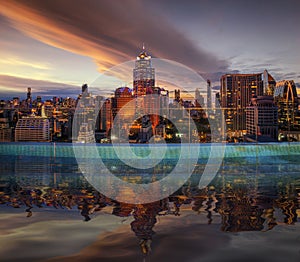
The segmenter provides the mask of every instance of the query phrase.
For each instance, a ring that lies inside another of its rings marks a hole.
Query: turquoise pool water
[[[257,157],[280,156],[300,156],[300,143],[268,143],[266,144],[229,144],[225,145],[225,158],[240,157]],[[53,144],[45,143],[0,143],[0,155],[24,155],[29,156],[52,157],[74,157],[73,145],[65,143],[51,143]],[[112,146],[111,145],[101,144],[102,145],[97,145],[98,151],[101,157],[105,159],[113,159],[117,157]],[[189,144],[188,147],[200,147],[200,157],[208,157],[211,150],[211,144],[205,144],[197,145],[195,144]],[[182,145],[170,144],[169,143],[166,158],[174,158],[178,157],[178,148]],[[149,150],[148,145],[134,145],[134,152],[138,155],[146,155]],[[214,144],[213,147],[223,147],[223,145]],[[78,144],[76,147],[86,147],[86,146]],[[93,157],[93,155],[86,155],[85,157]],[[127,147],[121,145],[119,147]]]

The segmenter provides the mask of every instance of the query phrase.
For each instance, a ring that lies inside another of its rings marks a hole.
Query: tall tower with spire
[[[151,56],[147,54],[144,44],[143,43],[143,48],[139,55],[137,57],[135,63],[135,67],[133,70],[133,93],[135,97],[142,96],[144,95],[153,93],[153,91],[155,84],[155,69],[152,67]]]

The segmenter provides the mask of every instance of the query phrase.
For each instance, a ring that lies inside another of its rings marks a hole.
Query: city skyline
[[[297,1],[275,3],[270,1],[245,3],[238,1],[228,1],[220,3],[216,1],[192,1],[176,3],[169,1],[160,2],[132,1],[113,2],[105,1],[72,2],[68,1],[32,1],[28,2],[8,1],[1,1],[0,20],[2,37],[0,42],[2,61],[0,61],[0,97],[20,96],[29,85],[37,95],[50,96],[54,95],[77,96],[79,87],[84,83],[91,83],[105,70],[120,63],[133,60],[145,41],[146,48],[153,57],[168,59],[181,63],[191,68],[204,77],[212,80],[212,86],[219,86],[220,75],[227,73],[257,73],[267,69],[277,81],[284,80],[294,80],[299,90],[300,76],[300,54],[299,49],[300,35],[297,25],[300,21],[299,14],[300,6]],[[115,90],[103,90],[108,93]]]

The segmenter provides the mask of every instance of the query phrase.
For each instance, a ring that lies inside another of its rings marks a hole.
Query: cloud
[[[54,96],[52,95],[61,96],[65,95],[70,96],[74,96],[78,95],[81,91],[80,87],[68,84],[48,81],[41,80],[37,80],[7,75],[0,75],[0,85],[1,89],[0,91],[0,95],[4,97],[7,96],[7,93],[14,96],[25,96],[27,91],[27,87],[31,87],[33,94],[38,92],[38,95],[49,96]]]
[[[202,74],[202,77],[205,79],[207,79],[211,80],[212,84],[213,85],[218,84],[220,83],[220,79],[222,75],[227,74],[237,74],[242,73],[238,70],[228,70],[226,71],[222,71],[214,72],[210,73]]]
[[[63,1],[28,1],[24,2],[14,1],[2,1],[0,13],[10,20],[14,27],[33,38],[49,45],[82,55],[92,57],[101,71],[119,63],[132,59],[137,55],[137,51],[144,41],[149,48],[151,53],[157,57],[173,60],[184,64],[199,72],[208,72],[227,69],[228,65],[226,61],[219,59],[213,55],[195,46],[193,42],[180,32],[169,22],[163,18],[162,14],[156,12],[148,6],[146,2],[134,0],[118,1],[110,1],[106,0],[100,1],[76,1],[67,0]]]
[[[15,57],[9,57],[11,58],[1,61],[2,64],[7,65],[21,66],[25,66],[30,67],[35,69],[44,70],[50,69],[49,65],[43,63],[37,62],[25,61],[19,58]]]

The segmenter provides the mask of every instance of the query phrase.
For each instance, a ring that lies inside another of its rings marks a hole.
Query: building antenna
[[[142,49],[145,50],[145,43],[143,41]]]

